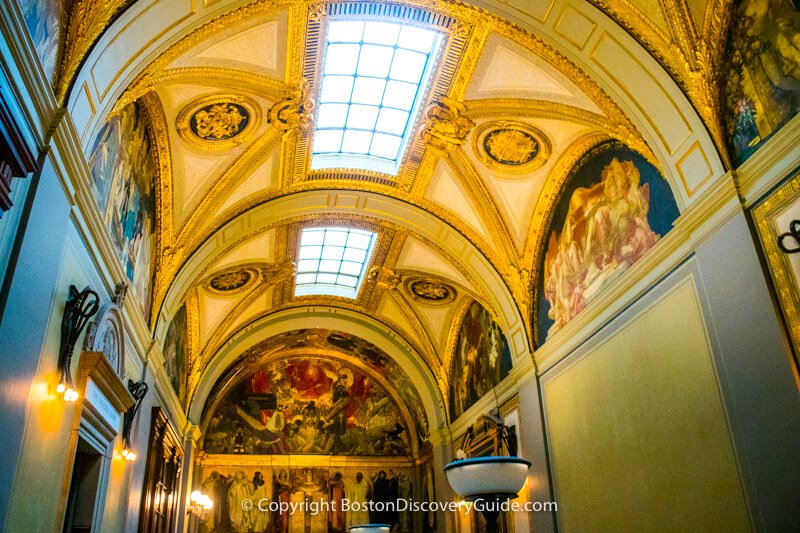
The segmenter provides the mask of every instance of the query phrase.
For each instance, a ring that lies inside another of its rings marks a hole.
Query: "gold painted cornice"
[[[68,9],[68,13],[65,36],[59,65],[57,70],[56,97],[59,102],[64,103],[70,85],[80,65],[92,46],[106,29],[114,17],[136,0],[73,0]]]

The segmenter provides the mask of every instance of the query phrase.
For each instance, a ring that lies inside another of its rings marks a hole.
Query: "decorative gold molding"
[[[466,107],[463,103],[445,97],[429,105],[422,120],[420,135],[423,141],[427,143],[427,148],[433,150],[445,153],[465,143],[470,131],[474,126],[474,122],[465,116]]]
[[[796,356],[800,357],[800,309],[800,288],[792,275],[793,269],[789,255],[781,251],[777,245],[779,230],[775,223],[775,217],[791,205],[800,202],[800,174],[797,174],[752,210],[753,217],[772,280],[774,284],[782,312],[785,318]]]
[[[81,64],[93,45],[111,22],[115,15],[132,4],[134,0],[75,0],[66,3],[65,12],[69,9],[69,15],[66,22],[66,30],[59,64],[57,69],[56,86],[56,97],[59,102],[63,103],[67,95],[67,91]]]

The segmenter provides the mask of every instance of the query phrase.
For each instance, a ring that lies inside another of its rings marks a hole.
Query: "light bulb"
[[[127,448],[126,448],[122,450],[121,455],[126,458],[130,452]]]
[[[59,394],[63,394],[64,393],[66,389],[66,385],[62,382],[59,382],[56,388],[56,392]]]
[[[135,460],[136,459],[136,455],[134,452],[130,451],[126,457],[126,460],[131,462]]]
[[[79,395],[78,392],[71,388],[67,388],[64,393],[64,400],[69,402],[73,402],[76,401]]]
[[[190,500],[193,502],[198,502],[202,496],[202,494],[198,491],[196,490],[192,492],[190,496]]]

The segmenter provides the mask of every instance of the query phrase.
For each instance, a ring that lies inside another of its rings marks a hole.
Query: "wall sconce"
[[[62,318],[61,329],[61,342],[59,356],[60,379],[56,389],[57,393],[62,394],[65,401],[72,402],[76,401],[79,395],[72,380],[70,366],[75,344],[90,318],[96,314],[99,308],[99,298],[96,292],[92,291],[88,286],[79,292],[75,286],[71,285],[69,289],[69,294]]]
[[[499,520],[501,505],[510,499],[516,498],[525,483],[528,471],[531,465],[530,461],[516,456],[518,449],[516,431],[513,427],[505,426],[501,418],[495,414],[484,415],[484,423],[495,426],[507,450],[508,456],[488,456],[467,458],[464,451],[474,436],[472,428],[467,431],[461,448],[457,453],[457,460],[451,462],[444,467],[448,481],[455,492],[463,496],[467,501],[479,502],[483,503],[481,511],[486,521],[486,533],[495,533],[500,531]]]
[[[791,221],[789,227],[789,231],[778,236],[777,243],[780,250],[788,254],[796,253],[800,252],[800,220],[796,219]],[[788,238],[791,238],[794,242],[793,246],[787,246],[784,241]]]
[[[130,434],[134,419],[141,405],[142,401],[148,390],[148,386],[143,379],[137,383],[129,379],[128,382],[128,389],[135,401],[133,405],[125,412],[123,423],[123,449],[121,454],[125,460],[133,462],[136,458],[136,454],[133,452],[130,440]]]
[[[199,519],[204,520],[210,510],[213,506],[213,503],[209,496],[204,494],[199,491],[193,491],[190,496],[190,502],[187,508],[187,514],[191,514],[197,516]]]

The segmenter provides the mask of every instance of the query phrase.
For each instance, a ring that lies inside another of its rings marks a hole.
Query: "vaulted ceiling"
[[[346,8],[311,2],[227,2],[150,55],[124,83],[111,115],[137,100],[148,110],[159,154],[156,269],[151,314],[156,337],[162,339],[177,308],[186,305],[191,356],[187,400],[200,388],[206,393],[236,358],[230,345],[260,321],[305,310],[362,316],[388,337],[400,339],[410,359],[417,359],[440,401],[448,396],[448,372],[458,321],[474,300],[482,303],[503,327],[515,358],[531,357],[531,283],[543,245],[543,233],[559,190],[575,162],[591,147],[607,139],[620,140],[663,169],[664,158],[650,148],[652,133],[641,131],[629,117],[631,110],[610,97],[606,88],[549,41],[480,8],[468,4],[432,1],[412,3],[419,12],[436,12],[447,45],[397,177],[356,170],[310,171],[309,137],[313,131],[323,50],[319,28]],[[730,2],[722,0],[602,0],[593,3],[637,39],[677,82],[714,139],[723,161],[726,157],[718,123],[716,82]],[[302,228],[321,225],[367,228],[379,236],[358,298],[293,295],[299,236]],[[124,3],[75,3],[56,88],[64,96],[76,63]],[[216,103],[236,104],[248,114],[246,125],[222,143],[196,134],[196,113]],[[524,13],[544,11],[544,4],[510,0],[491,6],[512,20]],[[565,42],[590,33],[592,21],[581,15],[562,31]],[[74,39],[78,17],[93,21],[83,40]],[[486,138],[503,134],[508,152],[493,151]],[[535,152],[519,139],[535,139]]]

